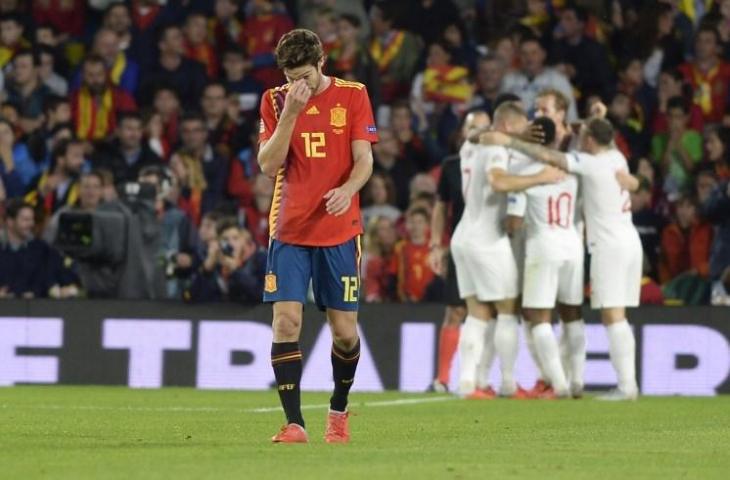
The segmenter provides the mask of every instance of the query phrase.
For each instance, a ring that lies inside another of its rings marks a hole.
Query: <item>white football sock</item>
[[[609,340],[609,348],[611,361],[617,373],[618,381],[618,386],[625,394],[636,394],[638,389],[636,381],[635,364],[635,340],[632,328],[626,320],[607,326],[607,332]]]
[[[484,346],[481,357],[477,365],[476,374],[476,386],[480,389],[486,389],[489,385],[489,375],[495,355],[494,337],[497,323],[496,320],[491,320],[486,322],[486,326],[484,338]]]
[[[569,322],[563,324],[563,337],[566,337],[566,341],[569,358],[570,381],[572,385],[582,387],[584,383],[584,374],[586,359],[586,345],[585,324],[583,320],[577,320]]]
[[[531,324],[527,321],[523,321],[526,344],[537,371],[537,380],[541,380],[544,381],[548,378],[545,372],[541,363],[540,358],[536,350],[534,340],[532,334]]]
[[[518,342],[519,330],[518,317],[514,315],[499,314],[498,316],[494,339],[496,352],[500,362],[502,381],[502,385],[500,389],[500,394],[506,396],[510,396],[516,392],[516,383],[514,377],[514,368],[518,352]]]
[[[488,323],[473,316],[468,315],[461,329],[459,343],[460,372],[459,379],[459,393],[463,395],[467,395],[473,392],[476,384],[476,372],[477,364],[482,355],[484,344],[485,333]]]
[[[568,396],[568,384],[561,364],[558,345],[550,323],[540,323],[532,328],[532,334],[537,352],[541,362],[555,392],[559,396]]]
[[[561,333],[560,337],[558,341],[559,351],[561,361],[564,372],[569,383],[570,383],[572,378],[572,374],[570,362],[570,347],[569,342],[568,335],[566,331],[566,325],[561,319]]]

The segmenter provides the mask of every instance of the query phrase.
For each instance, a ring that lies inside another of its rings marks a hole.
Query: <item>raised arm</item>
[[[521,152],[537,161],[549,164],[567,171],[568,167],[567,157],[564,153],[553,149],[547,148],[537,144],[527,142],[501,132],[488,132],[483,134],[479,138],[479,143],[486,145],[501,145]]]
[[[565,178],[565,172],[551,166],[546,166],[542,171],[532,175],[512,175],[500,168],[493,168],[488,173],[488,180],[494,191],[501,192],[507,192],[522,191],[538,185],[550,183],[557,183]]]
[[[275,176],[285,161],[290,147],[291,138],[298,115],[307,103],[311,95],[311,91],[303,80],[296,80],[291,86],[286,96],[283,109],[271,136],[268,140],[261,142],[257,161],[263,173],[271,177]]]

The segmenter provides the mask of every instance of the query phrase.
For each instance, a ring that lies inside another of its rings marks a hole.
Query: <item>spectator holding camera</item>
[[[260,302],[263,291],[266,257],[266,253],[257,247],[250,233],[246,230],[239,227],[234,219],[226,219],[221,221],[217,227],[217,241],[209,243],[207,256],[200,269],[194,277],[192,285],[186,295],[187,299],[196,302],[228,300],[246,303],[256,303]]]
[[[46,227],[42,237],[51,245],[55,242],[57,234],[59,221],[61,215],[67,212],[74,211],[93,213],[103,201],[104,185],[104,178],[100,172],[92,170],[91,172],[82,174],[79,180],[79,189],[78,200],[75,204],[63,206],[55,213]]]

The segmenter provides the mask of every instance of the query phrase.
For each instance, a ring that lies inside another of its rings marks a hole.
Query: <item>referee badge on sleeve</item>
[[[277,288],[277,278],[275,274],[271,273],[265,275],[265,283],[264,287],[265,291],[269,293],[273,293],[276,292]]]

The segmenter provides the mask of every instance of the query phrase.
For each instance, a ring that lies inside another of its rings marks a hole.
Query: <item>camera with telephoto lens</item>
[[[221,240],[219,244],[220,248],[220,250],[223,254],[224,255],[229,257],[233,257],[235,253],[234,251],[234,247],[229,242],[225,240]]]

